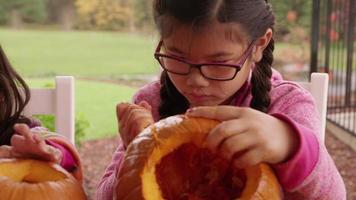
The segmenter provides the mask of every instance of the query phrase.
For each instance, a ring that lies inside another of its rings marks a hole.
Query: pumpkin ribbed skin
[[[218,125],[218,121],[208,119],[187,117],[182,115],[178,115],[164,119],[148,127],[137,136],[128,147],[125,157],[123,165],[118,175],[116,189],[114,193],[115,199],[124,200],[160,200],[164,198],[156,177],[156,167],[164,157],[168,155],[181,146],[185,144],[191,143],[195,145],[199,148],[204,148],[204,139],[211,129]],[[255,200],[281,199],[281,192],[278,182],[269,166],[265,164],[261,164],[245,169],[244,171],[247,178],[240,200],[257,199]]]
[[[46,162],[35,160],[11,159],[0,159],[0,200],[54,200],[52,199],[70,200],[74,199],[79,200],[85,200],[86,198],[84,191],[78,181],[69,173],[58,165],[53,163]]]

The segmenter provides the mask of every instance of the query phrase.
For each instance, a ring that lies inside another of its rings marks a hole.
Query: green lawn
[[[77,77],[76,86],[76,116],[82,116],[89,121],[90,125],[84,139],[93,139],[111,136],[117,132],[117,127],[115,113],[115,107],[118,102],[126,101],[130,101],[133,94],[136,89],[123,86],[92,81],[78,81],[78,77],[105,78],[113,78],[123,76],[141,74],[152,74],[157,73],[158,67],[152,56],[157,41],[153,36],[151,37],[125,33],[103,32],[82,32],[78,31],[70,32],[66,32],[42,30],[24,30],[18,31],[6,29],[0,29],[0,44],[4,49],[12,64],[19,73],[26,78],[31,87],[43,87],[48,83],[53,84],[55,75],[71,75]],[[28,77],[45,77],[45,79],[34,79]]]
[[[115,109],[117,103],[125,101],[126,102],[131,102],[131,98],[134,93],[137,89],[129,87],[105,83],[89,81],[76,80],[76,85],[75,89],[76,95],[76,111],[77,115],[81,115],[90,122],[90,127],[88,128],[84,140],[93,139],[111,136],[117,133],[117,127]],[[30,86],[40,88],[45,86],[54,84],[54,80],[46,79],[26,79]]]
[[[143,36],[136,34],[108,32],[82,32],[80,31],[66,32],[42,30],[38,31],[32,30],[24,30],[18,31],[6,29],[0,29],[0,42],[14,67],[24,76],[31,77],[47,76],[52,77],[56,75],[67,75],[97,77],[116,77],[126,74],[130,75],[135,74],[152,74],[158,71],[158,66],[153,57],[154,50],[157,39],[153,36]]]

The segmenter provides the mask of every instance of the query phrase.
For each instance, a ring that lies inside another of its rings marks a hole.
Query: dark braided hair
[[[255,109],[259,110],[263,112],[267,112],[270,104],[270,99],[269,92],[271,88],[271,84],[270,80],[272,75],[272,71],[271,66],[273,62],[273,58],[274,42],[273,37],[270,42],[266,48],[263,53],[263,56],[261,60],[257,65],[258,67],[255,68],[252,75],[251,81],[252,85],[252,90],[251,88],[253,98],[252,99],[250,106]]]
[[[24,81],[18,74],[11,66],[3,50],[0,45],[0,145],[10,145],[10,140],[14,132],[13,129],[13,125],[16,123],[25,123],[29,125],[32,121],[30,119],[23,116],[21,114],[24,108],[28,102],[30,98],[30,93],[29,89],[27,85]]]
[[[270,27],[273,31],[275,20],[270,4],[265,0],[154,0],[154,19],[162,38],[168,37],[173,32],[176,25],[182,24],[197,28],[207,26],[212,22],[216,21],[220,23],[230,23],[232,27],[229,31],[231,31],[230,35],[234,34],[233,24],[238,24],[243,27],[249,37],[250,42],[255,40],[263,36]],[[270,80],[272,75],[272,71],[271,67],[273,60],[274,41],[273,37],[264,51],[262,59],[257,63],[252,75],[252,87],[251,91],[253,97],[250,106],[255,109],[259,110],[263,112],[267,112],[270,102],[269,92],[271,88]],[[185,97],[178,92],[166,72],[164,71],[161,76],[161,87],[160,92],[161,102],[159,108],[159,113],[161,118],[177,114],[184,113],[189,106],[189,103]]]

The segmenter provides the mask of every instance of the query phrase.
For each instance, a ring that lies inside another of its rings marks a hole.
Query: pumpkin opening
[[[281,199],[282,194],[277,180],[271,168],[267,165],[263,163],[240,170],[233,167],[233,165],[217,155],[212,154],[204,145],[204,140],[207,134],[213,128],[220,122],[201,118],[192,118],[180,115],[176,115],[162,120],[147,128],[140,133],[128,147],[126,153],[124,162],[117,178],[117,182],[115,194],[115,199],[140,200],[156,200],[160,199],[175,200],[205,200],[209,199],[213,200],[252,199]]]
[[[214,200],[235,199],[240,197],[246,183],[246,176],[243,170],[240,170],[232,167],[229,162],[216,156],[207,149],[205,148],[198,147],[192,143],[182,145],[169,154],[163,157],[161,161],[156,167],[156,178],[164,199],[173,200],[203,200],[207,199]]]
[[[14,162],[7,162],[0,165],[0,176],[3,176],[8,178],[13,181],[20,182],[33,183],[37,183],[51,181],[55,181],[63,179],[67,176],[61,172],[53,169],[48,165],[44,162],[37,161],[37,162],[26,160],[20,160],[22,161]],[[36,163],[36,166],[33,165]]]

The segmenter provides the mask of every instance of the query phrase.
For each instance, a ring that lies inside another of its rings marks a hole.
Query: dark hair
[[[16,123],[24,123],[29,124],[31,120],[21,115],[25,106],[28,102],[30,98],[30,92],[28,86],[15,70],[11,66],[3,50],[0,45],[0,145],[10,145],[10,140],[13,134],[13,125]]]
[[[250,38],[250,42],[255,40],[264,35],[268,28],[273,29],[275,19],[270,4],[263,0],[154,0],[154,19],[162,38],[169,36],[172,32],[175,25],[180,24],[189,25],[195,28],[203,27],[214,21],[221,23],[239,24],[247,33]],[[272,75],[272,71],[271,67],[273,60],[274,41],[273,37],[264,51],[261,61],[257,63],[252,75],[252,96],[251,107],[266,113],[270,103],[269,92],[271,88],[270,79]],[[161,76],[161,90],[160,88],[161,102],[159,108],[160,117],[163,118],[171,115],[184,113],[189,106],[188,102],[175,88],[165,70]],[[233,32],[233,28],[230,30]]]

